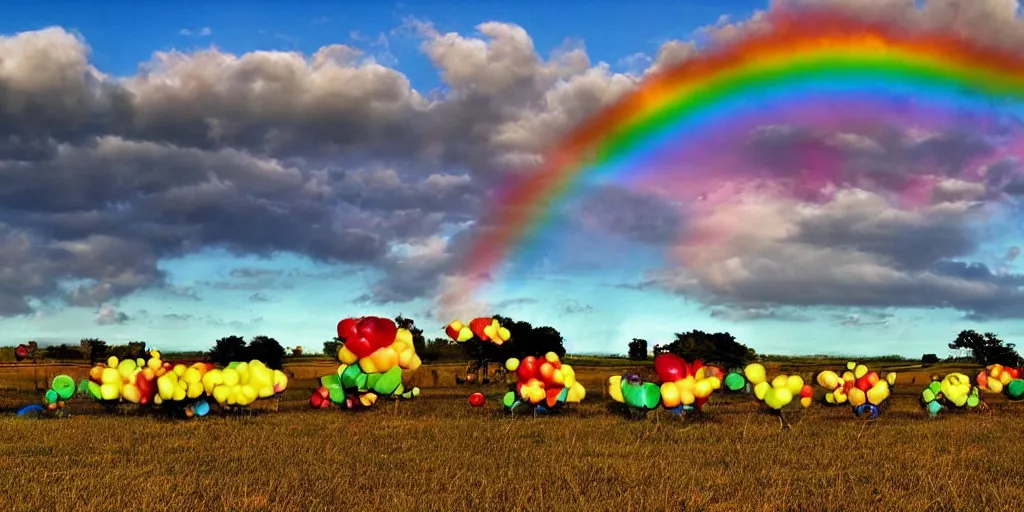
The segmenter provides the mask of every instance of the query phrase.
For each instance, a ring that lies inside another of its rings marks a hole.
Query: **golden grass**
[[[781,431],[777,418],[761,413],[748,397],[714,396],[705,419],[683,421],[663,413],[636,422],[610,414],[599,383],[622,369],[580,367],[579,374],[589,389],[586,402],[560,415],[546,418],[510,418],[495,412],[503,390],[489,387],[487,407],[473,410],[466,403],[470,388],[426,388],[420,399],[358,413],[308,410],[306,402],[314,380],[293,380],[278,412],[246,417],[211,417],[196,421],[168,421],[150,417],[92,414],[96,407],[79,398],[71,403],[75,416],[67,420],[31,421],[0,417],[0,510],[236,510],[241,511],[372,510],[705,511],[1018,510],[1024,498],[1021,423],[1024,407],[994,397],[992,414],[950,414],[931,420],[917,407],[916,396],[923,384],[898,388],[892,407],[882,419],[870,423],[854,418],[848,408],[811,407],[791,431]],[[10,389],[0,396],[0,405],[10,407],[38,397],[34,394]]]

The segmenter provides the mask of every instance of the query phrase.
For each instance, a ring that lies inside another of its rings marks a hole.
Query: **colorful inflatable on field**
[[[466,324],[458,320],[451,322],[445,329],[446,334],[454,341],[461,343],[467,342],[475,337],[484,342],[490,342],[500,346],[511,338],[511,332],[506,328],[500,325],[497,319],[481,317],[483,318],[477,318]]]
[[[608,381],[608,392],[612,399],[642,414],[661,406],[673,414],[699,412],[713,392],[721,388],[723,373],[721,369],[713,366],[704,366],[699,360],[689,363],[675,354],[663,353],[655,357],[654,366],[661,384],[650,382],[643,382],[639,374],[632,373],[621,376],[611,376]]]
[[[941,379],[935,378],[930,383],[922,392],[921,405],[932,417],[937,416],[942,410],[971,410],[984,405],[979,396],[979,387],[972,385],[971,378],[962,373],[951,373]]]
[[[528,356],[521,360],[512,358],[506,362],[506,369],[516,374],[517,380],[514,391],[510,391],[503,397],[503,406],[509,411],[514,412],[519,409],[530,408],[536,415],[560,409],[565,403],[578,403],[584,399],[586,393],[584,387],[576,380],[574,371],[570,365],[562,363],[558,355],[549,351],[543,358]]]
[[[988,366],[977,375],[976,382],[979,388],[983,391],[1000,394],[1001,393],[1011,400],[1019,400],[1024,399],[1024,381],[1021,369],[1008,367],[998,364],[994,364]]]
[[[229,408],[246,407],[258,400],[277,396],[287,388],[288,378],[281,370],[270,370],[262,361],[232,362],[222,369],[217,368],[211,363],[197,362],[187,366],[162,361],[159,351],[152,350],[147,360],[109,358],[106,364],[98,364],[90,369],[89,378],[82,381],[78,386],[104,405],[128,403],[144,406],[160,406],[166,409],[180,409],[188,416],[205,416],[210,410],[211,401],[222,407]]]
[[[18,417],[30,417],[41,416],[49,413],[59,417],[67,416],[66,402],[72,398],[76,393],[77,389],[73,378],[67,375],[62,374],[54,377],[51,381],[50,386],[45,393],[42,401],[42,405],[34,404],[24,407],[17,412]]]
[[[891,402],[892,389],[895,384],[897,375],[891,372],[882,376],[878,372],[872,371],[865,365],[854,362],[848,362],[846,370],[841,375],[833,371],[823,371],[818,374],[816,380],[818,385],[827,391],[824,398],[826,403],[833,405],[843,405],[848,404],[856,415],[874,419],[887,409]]]
[[[403,383],[403,375],[417,370],[421,365],[420,357],[416,354],[411,331],[399,328],[395,322],[387,318],[373,317],[343,319],[337,326],[338,336],[344,343],[336,355],[341,363],[336,373],[321,377],[320,386],[309,399],[311,407],[320,409],[327,408],[334,404],[350,409],[373,406],[380,397],[411,399],[420,395],[418,386],[407,390]]]

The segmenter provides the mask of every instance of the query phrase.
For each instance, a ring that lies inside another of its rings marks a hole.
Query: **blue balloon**
[[[17,412],[17,416],[21,417],[33,415],[37,415],[36,416],[44,414],[45,409],[39,405],[35,404],[24,407]]]
[[[854,410],[855,415],[859,417],[863,415],[865,408],[866,404],[862,404],[860,405],[855,407]]]
[[[194,411],[196,415],[200,417],[204,416],[210,412],[210,407],[209,403],[205,400],[198,400],[194,405]]]
[[[685,407],[681,405],[671,408],[666,408],[666,411],[674,415],[681,415],[685,409]]]
[[[875,405],[871,404],[862,404],[866,405],[865,412],[869,413],[869,418],[872,419],[878,418],[879,414],[879,410]]]
[[[939,412],[942,408],[942,405],[936,400],[932,400],[934,401],[929,402],[927,406],[929,412],[931,416],[937,416]]]

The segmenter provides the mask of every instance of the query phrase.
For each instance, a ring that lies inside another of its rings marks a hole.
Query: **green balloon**
[[[416,387],[415,386],[412,390],[413,397],[418,397],[420,394],[420,388]]]
[[[559,394],[556,399],[558,403],[563,403],[566,401],[568,392],[568,388],[563,388],[561,392]]]
[[[74,395],[76,388],[75,382],[70,376],[61,374],[52,379],[51,387],[59,397],[65,400],[69,399]]]
[[[376,374],[380,376],[375,381],[372,388],[375,392],[381,395],[390,395],[394,393],[401,384],[402,372],[401,367],[396,365],[388,371],[382,374]]]
[[[659,385],[650,382],[646,382],[642,384],[643,392],[643,406],[648,409],[656,409],[660,403],[661,397],[661,390]]]
[[[358,365],[349,365],[343,372],[341,378],[343,388],[348,389],[356,389],[358,386],[358,377],[363,374]]]
[[[368,375],[364,373],[360,373],[356,378],[356,387],[358,391],[363,392],[370,390],[367,385]]]
[[[515,403],[516,399],[515,392],[510,391],[505,394],[503,398],[503,403],[504,407],[511,409]]]
[[[367,385],[366,383],[368,389],[373,389],[378,380],[380,379],[381,373],[373,373],[371,374],[367,374]]]
[[[967,398],[967,406],[972,408],[978,406],[980,401],[979,397],[976,395],[972,395]]]
[[[341,380],[340,376],[336,373],[332,374],[325,375],[320,378],[320,382],[321,386],[329,388],[333,387],[341,387]]]
[[[81,379],[83,380],[79,381],[78,388],[78,392],[84,394],[89,392],[89,380],[87,379]]]
[[[237,366],[241,363],[237,361],[233,361],[228,364],[226,368],[229,369],[233,369],[237,367]]]
[[[746,382],[743,376],[735,372],[730,372],[725,378],[724,383],[729,391],[739,391],[745,386]]]
[[[45,402],[48,404],[54,403],[58,401],[58,393],[52,389],[46,391],[44,398]]]
[[[94,399],[98,400],[102,399],[101,389],[99,384],[95,382],[90,380],[88,383],[88,392]]]
[[[938,394],[941,390],[941,383],[938,381],[933,381],[929,384],[928,388],[935,394]]]
[[[329,393],[329,399],[334,403],[341,403],[345,402],[346,398],[345,394],[342,388],[339,385],[327,386]]]
[[[1008,397],[1015,400],[1019,399],[1024,397],[1024,379],[1013,379],[1008,385],[1006,389]]]
[[[627,405],[634,407],[644,407],[644,393],[642,385],[634,385],[623,382],[621,387],[624,401]]]
[[[934,400],[935,398],[935,394],[930,388],[926,388],[922,393],[922,397],[925,402],[930,402]]]
[[[398,387],[395,391],[394,394],[396,395],[400,395],[404,393],[405,391],[404,385],[400,383]]]

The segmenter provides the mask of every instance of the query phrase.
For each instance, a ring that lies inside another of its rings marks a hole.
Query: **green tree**
[[[242,361],[246,360],[247,352],[247,347],[244,338],[237,336],[228,336],[217,340],[214,346],[209,353],[210,360],[217,364],[224,366],[235,361]]]
[[[105,341],[94,338],[87,338],[80,341],[80,346],[84,354],[89,359],[90,364],[94,365],[98,362],[106,360],[109,348]]]
[[[343,342],[339,337],[335,337],[331,340],[323,342],[323,354],[333,358],[337,357],[338,350],[340,349],[343,344]]]
[[[648,342],[644,339],[633,338],[628,347],[628,357],[632,360],[646,360],[648,356]]]
[[[246,348],[246,356],[244,361],[255,359],[261,361],[269,368],[278,370],[283,369],[283,365],[286,354],[284,347],[275,339],[267,336],[260,335],[252,338]]]
[[[43,349],[43,356],[45,359],[56,360],[80,360],[84,358],[82,348],[64,344],[48,346]]]
[[[1020,366],[1023,361],[1015,349],[1015,345],[1011,343],[1005,343],[996,334],[989,332],[981,334],[973,330],[962,330],[954,341],[947,346],[952,350],[970,350],[973,359],[978,363],[984,366],[999,364],[1011,366]]]
[[[921,361],[922,365],[932,365],[939,362],[938,354],[930,353],[922,355]]]
[[[700,360],[707,363],[715,363],[730,368],[740,366],[757,358],[756,351],[736,341],[735,337],[727,332],[709,333],[698,330],[693,330],[689,332],[676,333],[674,341],[667,345],[655,345],[655,353],[670,352],[688,360]]]

